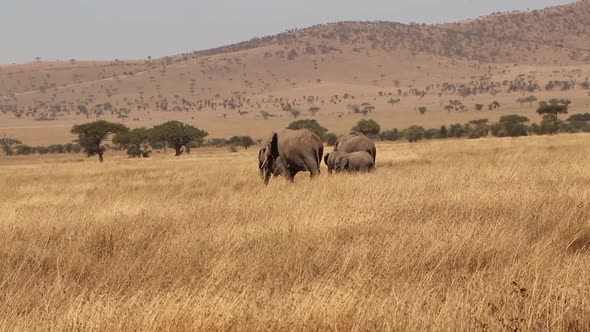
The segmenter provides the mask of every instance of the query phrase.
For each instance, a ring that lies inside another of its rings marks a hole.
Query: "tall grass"
[[[99,330],[453,330],[590,330],[590,135],[564,136],[379,145],[378,171],[368,175],[324,175],[313,181],[300,173],[294,185],[276,178],[265,188],[258,177],[255,151],[244,153],[207,153],[178,158],[160,157],[149,160],[108,159],[102,165],[93,160],[60,160],[54,163],[24,158],[15,165],[0,166],[0,330],[70,329]]]

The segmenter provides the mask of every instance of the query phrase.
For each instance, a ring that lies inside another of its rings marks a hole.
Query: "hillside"
[[[168,119],[180,119],[206,129],[213,136],[244,134],[260,137],[268,130],[285,125],[293,120],[292,110],[297,109],[302,117],[315,117],[333,132],[344,133],[362,116],[374,118],[385,128],[402,127],[412,124],[435,126],[485,117],[491,119],[510,113],[521,112],[536,120],[533,105],[522,105],[515,100],[525,95],[534,95],[540,100],[556,97],[572,99],[572,112],[584,111],[590,102],[587,83],[590,72],[590,1],[582,1],[569,5],[522,13],[503,13],[464,22],[435,25],[404,24],[385,22],[346,22],[315,26],[214,49],[156,59],[103,62],[44,62],[0,67],[0,134],[17,137],[32,143],[52,142],[59,143],[72,139],[67,130],[72,124],[99,118],[125,122],[132,126],[149,126]],[[429,111],[422,115],[416,110],[425,106]],[[483,104],[483,110],[476,111],[476,104]],[[489,108],[495,101],[502,106]]]

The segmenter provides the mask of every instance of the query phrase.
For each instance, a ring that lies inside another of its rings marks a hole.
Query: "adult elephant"
[[[272,133],[264,146],[259,150],[259,169],[265,185],[269,182],[271,175],[278,169],[285,178],[292,181],[298,172],[310,171],[312,178],[320,174],[320,165],[323,154],[323,144],[319,136],[307,129],[295,130],[283,129]]]
[[[335,152],[338,154],[335,160],[334,165],[336,172],[372,172],[374,169],[374,162],[372,156],[368,152],[364,151],[357,151],[359,152],[345,153],[341,153]]]
[[[375,145],[372,140],[364,135],[360,134],[352,134],[340,136],[338,140],[334,146],[334,151],[339,152],[348,153],[364,151],[370,154],[373,159],[373,163],[376,164],[376,149]]]

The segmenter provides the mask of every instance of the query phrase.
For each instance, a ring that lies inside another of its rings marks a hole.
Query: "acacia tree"
[[[78,135],[77,143],[81,145],[88,157],[98,155],[100,162],[103,162],[103,155],[106,149],[102,144],[102,143],[108,139],[109,135],[128,131],[129,130],[125,125],[121,124],[108,122],[104,120],[96,121],[80,125],[72,126],[71,133]]]
[[[566,99],[552,99],[548,102],[544,101],[540,102],[537,112],[539,115],[543,115],[543,122],[548,123],[553,122],[553,126],[556,127],[559,125],[559,121],[558,114],[567,114],[569,106],[571,103],[571,101]]]
[[[379,124],[375,121],[371,119],[367,120],[363,119],[358,122],[356,126],[354,126],[351,130],[352,133],[361,133],[369,137],[376,137],[379,135],[380,129],[381,129]]]
[[[134,158],[137,157],[145,158],[149,157],[151,151],[149,148],[148,144],[150,137],[150,130],[145,128],[137,128],[130,131],[122,132],[115,135],[112,140],[114,144],[119,144],[127,150],[127,155]]]
[[[190,144],[193,143],[200,145],[208,134],[206,131],[178,121],[169,121],[165,123],[157,126],[152,129],[151,142],[164,142],[175,149],[175,156],[180,156],[183,152],[183,146],[188,154],[190,151]]]

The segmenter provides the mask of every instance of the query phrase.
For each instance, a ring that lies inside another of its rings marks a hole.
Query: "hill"
[[[572,112],[585,111],[590,101],[588,90],[590,70],[590,1],[580,1],[573,4],[529,12],[499,13],[466,22],[432,25],[380,22],[345,22],[315,26],[214,49],[156,59],[103,62],[43,62],[0,67],[0,134],[18,137],[32,143],[60,143],[71,140],[68,130],[72,124],[99,118],[125,122],[132,126],[149,126],[165,120],[178,119],[204,128],[214,136],[246,134],[261,138],[268,130],[285,125],[294,119],[290,110],[298,109],[301,117],[315,117],[333,132],[344,133],[363,116],[374,118],[386,128],[403,127],[412,124],[435,126],[480,118],[494,119],[505,114],[519,112],[534,118],[534,104],[521,105],[516,99],[526,95],[535,95],[539,100],[557,97],[573,99]],[[428,112],[420,115],[418,107],[426,107]],[[476,104],[483,105],[483,110],[477,111]]]

